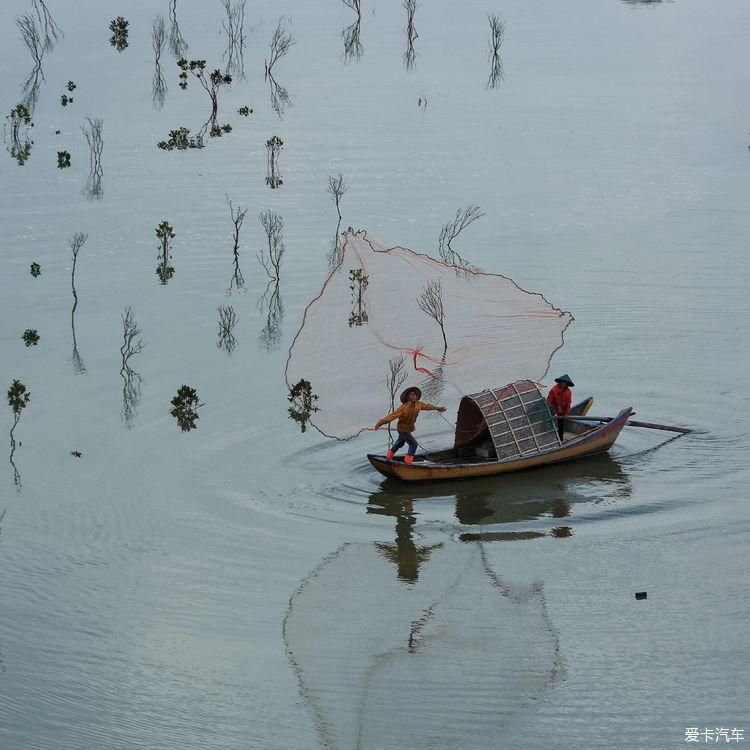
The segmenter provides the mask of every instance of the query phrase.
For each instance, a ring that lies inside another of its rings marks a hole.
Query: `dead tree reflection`
[[[246,215],[247,209],[242,210],[240,206],[235,209],[231,200],[227,197],[227,202],[229,207],[233,225],[233,273],[227,293],[231,293],[232,289],[245,290],[245,284],[243,275],[240,268],[239,259],[240,237],[240,231]]]
[[[32,58],[33,66],[31,71],[22,85],[23,102],[31,114],[33,114],[39,95],[41,84],[45,79],[42,64],[45,51],[52,45],[46,45],[36,19],[31,14],[27,13],[15,19],[17,27],[21,35],[21,39],[27,48]]]
[[[75,277],[78,255],[82,247],[88,238],[88,235],[80,232],[73,235],[69,242],[72,254],[71,286],[73,297],[73,304],[71,312],[72,347],[72,362],[75,373],[82,374],[86,371],[85,365],[78,351],[77,345],[75,323],[75,316],[78,302],[78,298],[75,283]]]
[[[338,219],[337,225],[334,236],[328,256],[328,262],[330,268],[340,261],[342,247],[340,231],[342,216],[340,209],[340,203],[341,199],[348,189],[341,173],[337,176],[329,176],[328,189],[337,211]]]
[[[122,417],[128,429],[132,428],[137,409],[141,396],[141,384],[142,380],[140,374],[131,367],[130,360],[133,356],[139,353],[146,347],[140,336],[141,330],[137,324],[132,308],[128,305],[121,317],[123,329],[123,343],[120,349],[121,355],[121,365],[120,374],[123,381],[122,402]]]
[[[168,89],[167,84],[160,65],[161,55],[165,43],[166,31],[165,19],[159,15],[154,21],[152,27],[152,45],[154,53],[154,73],[152,81],[152,103],[155,109],[162,109]]]
[[[244,60],[244,49],[245,45],[244,22],[246,0],[225,0],[221,0],[226,13],[226,18],[222,24],[228,38],[227,45],[224,55],[226,62],[225,74],[233,76],[241,80],[245,79]]]
[[[454,220],[444,225],[441,230],[438,241],[438,250],[441,260],[447,264],[468,267],[472,265],[456,251],[452,247],[452,242],[458,237],[460,233],[474,222],[486,214],[477,206],[470,204],[467,208],[457,210]]]
[[[396,396],[400,388],[407,378],[407,373],[405,370],[406,359],[402,353],[396,357],[389,359],[389,369],[386,378],[386,385],[390,399],[390,407],[389,412],[395,411],[396,407]],[[392,424],[388,422],[388,447],[390,447],[393,441],[392,432]]]
[[[358,62],[363,54],[363,47],[360,40],[361,24],[362,17],[361,12],[361,0],[341,0],[345,5],[353,10],[356,14],[356,18],[353,23],[343,29],[342,35],[344,46],[343,58],[345,63],[353,60]]]
[[[490,72],[487,84],[487,89],[494,89],[501,83],[504,78],[504,74],[502,60],[500,54],[500,49],[502,44],[505,28],[504,22],[496,15],[492,14],[488,16],[490,26],[489,54],[490,68]]]
[[[369,317],[366,308],[364,297],[364,293],[369,284],[369,276],[364,273],[363,269],[359,268],[349,270],[349,276],[350,288],[352,296],[352,310],[349,317],[348,322],[349,327],[360,327],[368,323]]]
[[[259,215],[259,219],[266,234],[266,245],[257,256],[269,279],[267,286],[259,301],[259,306],[265,318],[265,323],[260,336],[260,343],[264,348],[269,349],[275,348],[279,342],[281,334],[281,324],[283,317],[283,304],[280,292],[280,270],[285,250],[283,239],[283,218],[269,209]]]
[[[103,120],[98,118],[93,121],[87,117],[87,124],[81,127],[88,144],[90,153],[90,169],[86,184],[84,189],[84,193],[89,200],[100,200],[103,196],[102,182],[103,172],[101,161],[103,146],[102,134]]]
[[[406,70],[410,71],[414,69],[416,58],[416,52],[414,46],[414,41],[419,37],[414,24],[414,17],[417,6],[416,0],[404,0],[404,7],[407,12],[407,47],[403,57]]]
[[[159,239],[158,256],[159,263],[156,270],[156,274],[162,285],[166,285],[170,279],[174,276],[175,270],[170,262],[172,257],[172,244],[175,234],[172,226],[166,220],[161,222],[155,230],[157,238]]]
[[[217,309],[219,315],[218,326],[219,326],[218,335],[217,347],[225,351],[230,357],[238,343],[233,331],[238,321],[238,318],[234,309],[231,305],[227,306],[219,306]]]
[[[169,39],[169,45],[174,57],[181,58],[188,49],[188,45],[185,41],[181,34],[176,14],[176,8],[177,0],[170,0],[169,9],[170,28]]]
[[[296,42],[290,33],[283,28],[283,19],[280,19],[271,41],[268,59],[265,62],[265,79],[269,84],[271,107],[281,119],[286,108],[291,105],[292,100],[287,90],[276,81],[273,69],[278,60],[285,56]]]

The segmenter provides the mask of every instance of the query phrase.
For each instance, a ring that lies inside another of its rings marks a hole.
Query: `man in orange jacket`
[[[547,397],[547,402],[551,411],[554,416],[563,416],[570,412],[572,396],[570,389],[575,385],[569,376],[565,374],[555,379],[556,385],[551,388]],[[564,432],[564,419],[558,419],[558,433],[561,441],[563,440]]]
[[[402,406],[378,421],[375,426],[376,430],[398,417],[397,427],[398,437],[386,454],[387,459],[393,459],[395,454],[404,444],[408,444],[409,448],[404,460],[408,464],[412,463],[418,444],[412,434],[419,412],[423,410],[445,412],[445,407],[440,407],[420,401],[422,393],[418,387],[409,387],[402,392],[400,396]]]

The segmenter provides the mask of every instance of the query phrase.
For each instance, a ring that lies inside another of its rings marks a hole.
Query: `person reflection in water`
[[[572,396],[570,389],[575,385],[569,376],[565,374],[555,379],[556,385],[551,388],[547,397],[547,403],[551,411],[554,416],[564,416],[570,412]],[[561,442],[564,438],[565,420],[558,418],[558,432]]]
[[[412,433],[415,427],[417,417],[422,410],[431,411],[445,412],[445,407],[434,405],[420,401],[423,392],[417,387],[413,386],[404,390],[399,397],[403,405],[378,421],[375,426],[376,430],[398,417],[397,427],[398,437],[386,454],[386,459],[391,460],[397,451],[406,444],[408,444],[408,452],[404,459],[406,464],[412,464],[418,444]]]

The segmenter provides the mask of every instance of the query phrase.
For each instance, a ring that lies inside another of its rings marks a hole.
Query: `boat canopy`
[[[499,459],[528,455],[561,446],[556,425],[548,406],[536,383],[530,380],[521,380],[499,388],[489,388],[475,394],[464,396],[460,403],[456,421],[455,448],[460,450],[473,447],[493,453]]]

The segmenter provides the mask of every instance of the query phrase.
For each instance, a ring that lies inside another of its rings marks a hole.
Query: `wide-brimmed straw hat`
[[[555,378],[555,382],[560,383],[565,383],[569,385],[570,387],[574,387],[574,384],[569,375],[565,374],[557,378]]]
[[[417,396],[417,400],[421,399],[422,394],[421,389],[415,386],[412,386],[405,389],[400,395],[400,400],[403,404],[407,402],[409,392],[415,392]]]

